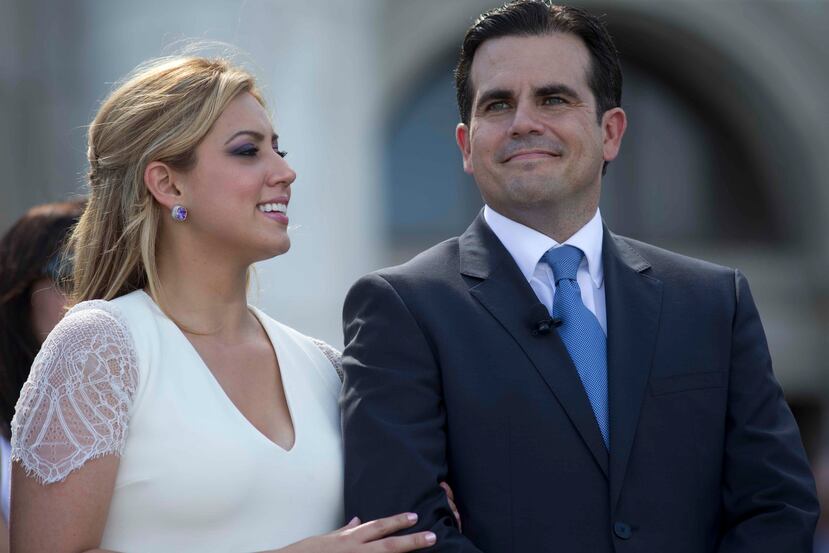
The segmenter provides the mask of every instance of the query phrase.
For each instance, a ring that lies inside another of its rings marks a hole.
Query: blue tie
[[[606,340],[602,327],[592,312],[583,304],[579,286],[576,279],[577,271],[583,257],[583,252],[575,247],[567,245],[549,249],[541,259],[551,267],[555,278],[556,288],[552,309],[552,316],[563,321],[557,330],[577,370],[591,405],[605,444],[609,449],[609,429]]]

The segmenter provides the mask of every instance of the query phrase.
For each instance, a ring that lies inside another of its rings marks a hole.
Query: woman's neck
[[[235,341],[257,324],[247,306],[247,264],[229,262],[228,256],[221,256],[214,252],[200,250],[178,244],[160,244],[157,253],[157,268],[159,279],[158,301],[165,311],[185,332],[215,335],[219,340]]]

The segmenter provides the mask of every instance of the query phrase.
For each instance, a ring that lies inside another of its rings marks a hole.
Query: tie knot
[[[556,284],[563,279],[576,280],[577,271],[584,254],[581,250],[573,246],[567,245],[552,248],[545,253],[542,258],[551,268],[553,272]]]

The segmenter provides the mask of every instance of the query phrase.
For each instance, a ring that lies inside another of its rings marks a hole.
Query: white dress
[[[108,454],[120,454],[120,463],[101,547],[121,552],[250,552],[277,548],[340,527],[343,517],[343,463],[337,400],[341,382],[334,367],[336,352],[251,308],[270,338],[278,358],[284,389],[294,426],[295,444],[287,451],[266,438],[236,408],[185,336],[142,290],[108,301],[83,302],[71,309],[46,340],[22,391],[12,426],[12,457],[31,475],[45,483],[58,482],[92,458]]]

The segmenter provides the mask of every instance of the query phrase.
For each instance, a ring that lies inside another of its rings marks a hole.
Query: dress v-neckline
[[[290,391],[290,378],[286,378],[279,352],[281,348],[277,336],[272,334],[268,324],[263,321],[262,315],[257,308],[248,304],[248,309],[255,318],[265,332],[276,360],[282,387],[290,419],[290,423],[293,431],[293,442],[288,449],[267,436],[249,420],[229,396],[226,391],[194,345],[175,322],[166,315],[149,295],[142,289],[141,292],[162,317],[170,323],[179,337],[186,345],[192,355],[196,358],[201,370],[210,381],[211,386],[215,387],[228,405],[231,412],[247,427],[255,433],[258,437],[285,454],[289,454],[296,450],[299,439],[299,434],[296,426]]]

